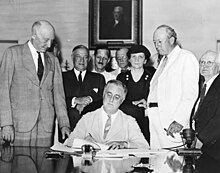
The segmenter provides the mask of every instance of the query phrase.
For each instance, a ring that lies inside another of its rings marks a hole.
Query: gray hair
[[[207,50],[201,57],[200,59],[205,56],[211,56],[215,58],[214,61],[215,63],[218,67],[218,72],[220,69],[220,55],[216,52],[211,50]]]

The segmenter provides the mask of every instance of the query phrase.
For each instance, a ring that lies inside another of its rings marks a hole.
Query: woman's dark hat
[[[134,45],[129,49],[128,54],[129,59],[130,57],[130,55],[136,53],[144,53],[145,55],[145,59],[149,60],[149,59],[151,55],[150,51],[144,46],[142,45]]]

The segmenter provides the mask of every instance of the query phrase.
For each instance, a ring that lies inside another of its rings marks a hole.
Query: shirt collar
[[[107,113],[105,111],[102,105],[101,109],[102,113],[101,114],[103,118],[103,121],[107,121],[108,117],[109,118]],[[118,110],[116,113],[112,114],[111,113],[111,117],[112,123],[114,121],[118,113]]]
[[[28,44],[28,45],[32,54],[32,55],[37,53],[37,51],[29,39]]]
[[[84,79],[86,72],[86,70],[82,71],[82,75],[81,73],[82,77],[82,81]],[[74,68],[74,71],[77,77],[78,77],[78,76],[80,73],[80,71],[79,71]]]
[[[216,78],[219,74],[214,75],[211,79],[210,79],[206,82],[205,80],[204,84],[206,84],[206,94],[208,90],[209,89]]]

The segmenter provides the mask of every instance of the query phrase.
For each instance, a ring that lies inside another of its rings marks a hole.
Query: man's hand
[[[173,137],[174,137],[174,133],[179,133],[183,128],[183,126],[177,122],[175,121],[173,121],[169,126],[169,128],[167,129],[167,133],[168,137],[169,135]]]
[[[110,147],[107,149],[109,150],[121,149],[128,148],[128,143],[125,141],[112,141],[106,144]]]
[[[81,104],[86,105],[87,105],[91,103],[92,101],[91,97],[87,96],[85,97],[79,97],[75,98],[75,104],[83,105]]]
[[[70,133],[70,129],[67,127],[62,127],[61,130],[62,135],[62,139],[65,139],[66,135],[69,137]]]
[[[2,156],[1,157],[3,161],[7,162],[11,162],[13,160],[14,154],[14,147],[10,146],[5,146],[3,145],[1,152]]]
[[[76,108],[79,112],[80,115],[81,113],[86,106],[87,105],[81,104],[77,104]]]
[[[2,139],[11,143],[11,145],[14,141],[15,136],[14,131],[14,130],[13,126],[9,125],[10,126],[6,126],[2,127]]]
[[[145,108],[146,110],[147,106],[147,101],[144,99],[140,99],[142,100],[134,101],[131,103],[135,105],[136,105],[136,106]]]

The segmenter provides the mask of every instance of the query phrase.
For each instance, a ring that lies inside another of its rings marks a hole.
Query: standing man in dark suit
[[[197,147],[202,147],[203,152],[204,152],[210,156],[220,160],[220,102],[220,81],[219,68],[220,62],[216,52],[211,51],[207,51],[201,58],[199,62],[200,66],[200,74],[204,77],[205,81],[204,82],[201,90],[200,95],[195,105],[195,112],[192,117],[193,121],[193,128],[195,125],[195,130],[198,134]]]
[[[51,53],[47,51],[54,39],[55,35],[55,30],[51,23],[44,20],[36,21],[32,26],[32,38],[26,43],[8,48],[3,55],[0,70],[0,79],[1,83],[0,88],[0,122],[2,133],[2,138],[7,141],[14,142],[14,146],[51,146],[53,137],[54,121],[56,115],[62,133],[62,137],[68,136],[70,131],[65,101],[62,78],[62,75],[58,59]]]
[[[64,89],[65,93],[69,119],[70,120],[71,130],[73,130],[76,124],[81,117],[81,115],[87,112],[92,111],[96,109],[102,105],[102,96],[105,84],[105,80],[103,76],[100,74],[91,72],[87,70],[87,67],[90,60],[89,51],[87,47],[83,45],[79,45],[75,47],[74,47],[72,51],[72,58],[74,67],[71,71],[65,72],[63,74]]]

